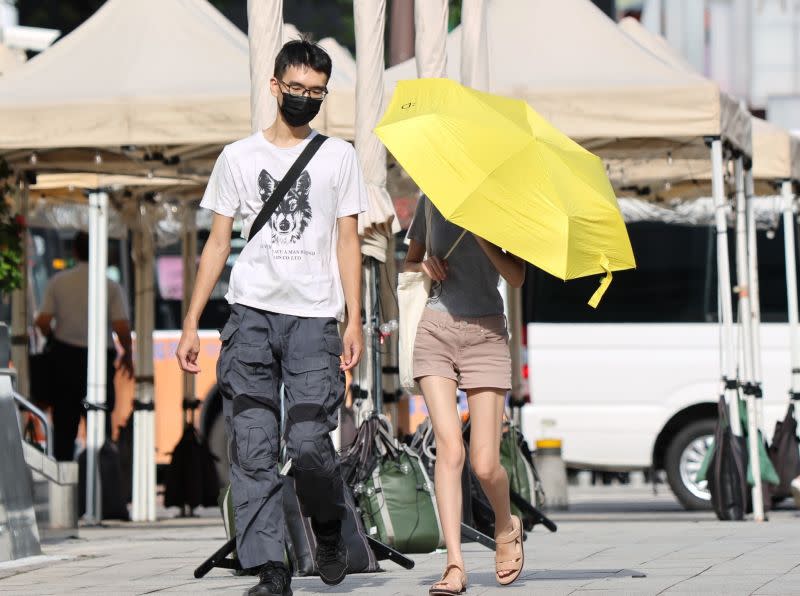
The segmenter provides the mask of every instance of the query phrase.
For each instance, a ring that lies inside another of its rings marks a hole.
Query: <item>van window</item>
[[[696,323],[717,321],[716,236],[714,228],[649,222],[640,222],[627,225],[638,269],[614,273],[613,281],[596,311],[586,304],[599,282],[599,275],[565,282],[530,266],[524,290],[526,322],[623,323]],[[766,322],[787,321],[786,296],[782,231],[778,229],[771,239],[765,231],[758,231],[759,272],[762,320]],[[729,230],[729,250],[732,283],[736,283],[734,230]],[[734,314],[737,301],[734,295]]]

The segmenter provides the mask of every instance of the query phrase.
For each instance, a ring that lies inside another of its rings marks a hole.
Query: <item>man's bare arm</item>
[[[358,234],[358,217],[355,215],[339,218],[338,227],[337,256],[347,310],[347,324],[343,339],[344,349],[342,370],[350,370],[357,365],[363,352],[363,337],[361,325],[361,261],[360,240]]]
[[[53,315],[49,313],[39,313],[35,320],[35,325],[41,332],[43,336],[47,337],[52,334],[52,325]]]
[[[212,292],[222,273],[230,253],[230,244],[233,218],[214,213],[211,231],[202,253],[189,307],[183,325],[183,331],[176,355],[181,367],[184,371],[196,374],[201,371],[197,364],[197,358],[199,351],[199,338],[197,332],[200,315],[207,304]]]
[[[112,321],[112,328],[124,352],[120,360],[120,366],[128,377],[132,378],[134,374],[132,343],[131,329],[129,321],[125,319]]]

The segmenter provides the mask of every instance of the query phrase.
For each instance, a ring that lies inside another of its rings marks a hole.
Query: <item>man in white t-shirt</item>
[[[247,243],[232,269],[227,297],[232,313],[221,333],[222,347],[216,370],[230,446],[232,496],[237,537],[237,554],[244,568],[260,568],[260,581],[247,594],[269,596],[291,594],[289,571],[284,564],[284,523],[278,462],[280,443],[280,384],[285,385],[285,436],[297,492],[305,516],[310,516],[318,544],[316,562],[323,581],[332,585],[345,579],[348,553],[341,536],[341,521],[345,515],[344,490],[337,456],[328,433],[338,425],[338,409],[344,398],[344,373],[358,363],[363,347],[360,306],[361,260],[356,216],[366,209],[366,192],[354,148],[342,139],[327,138],[296,179],[265,225]],[[242,236],[247,238],[259,211],[316,133],[308,126],[322,104],[331,70],[331,58],[318,45],[300,39],[286,44],[277,56],[270,88],[278,103],[278,117],[270,127],[225,147],[216,164],[200,206],[214,211],[211,233],[203,252],[177,356],[183,370],[196,374],[199,346],[196,323],[228,259],[233,219],[237,213],[243,220]],[[339,337],[338,324],[347,314],[344,338]]]

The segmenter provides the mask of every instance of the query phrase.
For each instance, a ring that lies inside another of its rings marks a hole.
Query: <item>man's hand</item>
[[[359,362],[363,352],[363,337],[361,327],[359,323],[351,323],[347,325],[343,338],[343,361],[340,367],[342,371],[352,370]]]
[[[176,355],[180,366],[183,371],[193,374],[198,374],[201,370],[197,364],[197,359],[200,348],[200,340],[196,329],[192,328],[184,328],[177,348]]]

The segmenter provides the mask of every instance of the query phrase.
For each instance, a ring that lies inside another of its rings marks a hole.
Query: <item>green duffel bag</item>
[[[429,553],[445,545],[432,484],[418,455],[407,446],[394,443],[379,458],[370,476],[356,486],[356,493],[367,533],[382,542],[391,546],[405,554],[418,553]]]
[[[233,503],[230,484],[221,489],[218,499],[218,503],[226,535],[227,540],[235,539],[236,532]],[[240,570],[232,570],[234,575],[256,575],[258,570]],[[238,557],[235,548],[229,556],[232,561],[238,561]]]
[[[508,474],[510,489],[518,494],[526,501],[537,507],[542,507],[541,487],[538,477],[532,462],[524,450],[524,439],[515,426],[505,422],[503,435],[500,446],[500,462]],[[511,509],[513,514],[518,515],[525,523],[528,516],[512,503]]]

